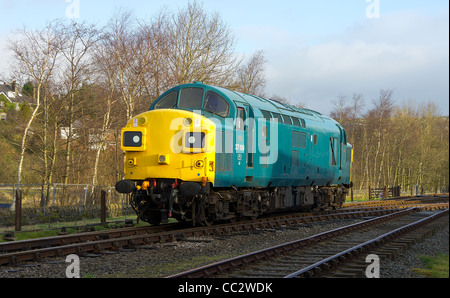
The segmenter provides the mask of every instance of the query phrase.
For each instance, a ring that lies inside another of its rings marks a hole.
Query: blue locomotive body
[[[122,145],[127,163],[125,167],[126,180],[117,183],[116,188],[121,193],[133,193],[130,202],[141,219],[157,224],[172,216],[180,220],[190,220],[194,223],[207,224],[217,221],[242,217],[255,218],[262,214],[284,209],[324,209],[341,207],[352,184],[350,174],[352,159],[352,147],[347,142],[346,130],[334,120],[312,110],[295,107],[275,101],[233,91],[225,88],[206,85],[200,82],[175,87],[162,94],[151,106],[149,111],[134,117],[122,131]],[[181,149],[173,150],[177,143]]]
[[[334,120],[319,113],[308,109],[299,108],[255,96],[244,94],[219,87],[213,87],[199,83],[180,85],[166,92],[149,109],[155,109],[160,99],[173,92],[188,88],[202,88],[204,96],[210,92],[214,92],[227,102],[223,105],[223,111],[209,111],[204,102],[196,108],[184,108],[213,120],[217,124],[216,145],[216,167],[214,187],[267,187],[290,186],[318,186],[346,184],[350,184],[350,175],[352,148],[347,142],[346,132],[342,126]]]

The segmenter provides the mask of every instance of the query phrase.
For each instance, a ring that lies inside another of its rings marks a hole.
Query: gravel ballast
[[[148,278],[163,277],[236,256],[269,247],[303,238],[329,230],[349,225],[360,221],[358,220],[334,220],[316,223],[304,224],[300,227],[269,229],[254,232],[215,237],[200,237],[190,238],[186,241],[181,241],[170,243],[160,243],[135,250],[124,251],[112,254],[93,255],[80,258],[80,277],[109,278]],[[424,267],[418,256],[426,255],[448,254],[449,246],[449,226],[447,226],[423,242],[416,244],[409,250],[388,263],[380,265],[381,278],[421,278],[410,269]],[[30,263],[23,267],[0,267],[0,278],[66,278],[66,270],[70,264],[65,262],[65,258],[52,258],[39,263]]]

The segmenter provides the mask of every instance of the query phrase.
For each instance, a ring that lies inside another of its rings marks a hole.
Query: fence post
[[[101,191],[101,223],[104,224],[106,223],[106,191],[102,190]]]
[[[372,200],[372,193],[371,186],[369,186],[369,201]]]
[[[52,185],[53,191],[52,207],[53,206],[55,206],[56,189],[54,182]]]
[[[387,186],[384,187],[383,195],[383,199],[385,199],[389,198],[389,187]]]
[[[15,212],[15,231],[21,231],[21,227],[22,223],[21,221],[22,217],[22,193],[20,190],[16,190]]]

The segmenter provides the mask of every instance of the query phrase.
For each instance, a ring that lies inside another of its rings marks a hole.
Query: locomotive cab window
[[[204,109],[209,112],[217,115],[221,117],[226,118],[229,114],[229,106],[228,102],[221,97],[221,96],[214,92],[210,91],[209,90],[206,94],[205,99]]]
[[[201,109],[202,105],[203,97],[203,89],[199,88],[186,88],[181,90],[179,102],[179,108],[184,109],[182,108],[186,108]]]
[[[165,96],[155,105],[155,109],[168,109],[175,108],[177,104],[178,94],[178,92],[177,91],[173,91]]]

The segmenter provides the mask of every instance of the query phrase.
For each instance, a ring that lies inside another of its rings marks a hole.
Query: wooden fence
[[[382,188],[377,188],[369,187],[369,200],[372,200],[378,198],[382,198],[386,199],[390,197],[397,197],[401,195],[401,190],[400,186],[396,186],[390,187],[386,186]]]

